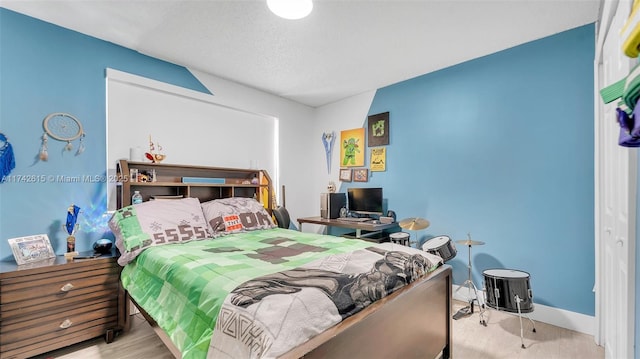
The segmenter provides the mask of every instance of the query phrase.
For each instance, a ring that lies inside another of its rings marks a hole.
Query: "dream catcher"
[[[0,132],[0,183],[4,181],[6,177],[15,167],[15,159],[12,147],[7,138],[4,134]]]
[[[42,161],[48,161],[48,138],[50,137],[56,140],[67,142],[64,148],[65,151],[73,151],[73,146],[72,141],[79,139],[79,144],[75,154],[79,155],[83,153],[85,149],[84,143],[83,143],[85,135],[81,122],[75,117],[66,113],[51,113],[43,121],[43,125],[45,132],[42,136],[42,142],[39,157]]]

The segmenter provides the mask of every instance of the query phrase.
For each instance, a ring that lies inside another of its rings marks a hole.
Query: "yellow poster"
[[[364,140],[365,128],[359,128],[355,129],[341,131],[340,154],[340,167],[361,167],[365,165]]]
[[[370,171],[386,171],[386,147],[371,147],[370,166]]]

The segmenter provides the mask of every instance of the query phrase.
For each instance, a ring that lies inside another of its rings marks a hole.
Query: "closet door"
[[[616,101],[605,105],[598,99],[602,111],[600,118],[596,120],[596,168],[597,174],[596,187],[597,205],[596,276],[598,281],[596,297],[596,316],[597,320],[596,341],[605,347],[605,358],[634,358],[635,286],[635,229],[637,178],[637,150],[619,146],[617,142],[620,129],[616,120]],[[619,34],[628,16],[631,5],[630,1],[620,1],[614,16],[602,49],[602,63],[600,69],[600,88],[615,82],[627,75],[632,65],[632,60],[625,56],[621,49],[622,40]]]

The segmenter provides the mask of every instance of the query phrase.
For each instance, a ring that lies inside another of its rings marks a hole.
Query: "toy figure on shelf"
[[[335,193],[336,191],[336,185],[334,181],[329,181],[329,183],[327,187],[327,191],[330,193]]]
[[[80,209],[78,206],[72,204],[67,211],[67,216],[65,226],[66,231],[69,235],[67,238],[67,253],[75,253],[75,238],[74,233],[78,226],[77,222],[78,216]]]
[[[166,158],[166,155],[162,153],[162,146],[158,143],[154,144],[151,138],[151,136],[149,136],[149,143],[150,151],[146,153],[145,154],[146,158],[152,161],[152,163],[159,163]],[[157,146],[158,153],[155,152],[156,148],[156,144]]]

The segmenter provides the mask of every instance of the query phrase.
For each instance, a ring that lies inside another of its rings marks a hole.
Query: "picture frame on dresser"
[[[38,234],[36,235],[12,238],[8,240],[10,246],[15,260],[18,265],[22,265],[46,260],[56,257],[48,237],[46,234]]]

